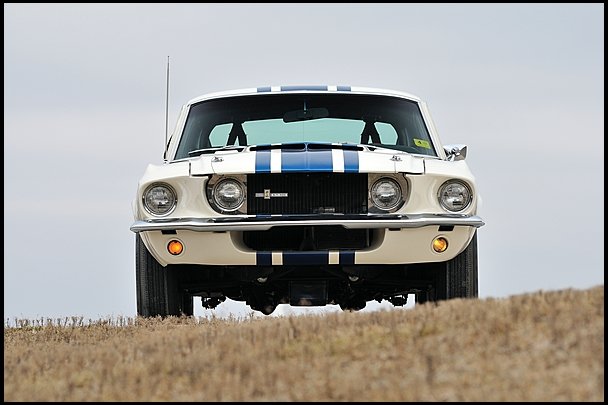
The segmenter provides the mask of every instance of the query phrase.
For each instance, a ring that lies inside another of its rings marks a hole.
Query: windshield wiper
[[[240,146],[231,145],[227,146],[217,147],[206,148],[195,150],[188,152],[189,157],[194,157],[199,156],[203,154],[212,154],[218,151],[223,150],[236,150],[240,152],[241,151],[246,148],[244,147],[246,146]]]
[[[410,146],[400,145],[391,145],[379,144],[373,143],[375,144],[370,144],[366,145],[371,152],[378,149],[385,150],[403,152],[410,154],[424,154],[415,148]]]

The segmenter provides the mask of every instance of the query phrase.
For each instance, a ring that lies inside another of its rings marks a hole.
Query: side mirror
[[[448,161],[454,161],[465,160],[467,153],[467,145],[463,144],[455,144],[451,145],[444,145],[444,150],[446,153]]]

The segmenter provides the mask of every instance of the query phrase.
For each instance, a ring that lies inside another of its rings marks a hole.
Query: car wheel
[[[430,291],[421,291],[415,293],[415,303],[418,304],[422,304],[428,301],[429,301],[429,297],[431,293]]]
[[[454,258],[444,263],[437,269],[436,278],[436,282],[433,294],[428,294],[427,297],[434,295],[433,301],[457,298],[474,298],[478,297],[478,265],[477,242],[477,233],[475,233],[471,241],[466,249]]]
[[[149,252],[138,233],[136,236],[136,278],[137,300],[137,314],[144,317],[193,315],[193,298],[179,287],[179,278],[176,269],[166,268],[160,265]]]

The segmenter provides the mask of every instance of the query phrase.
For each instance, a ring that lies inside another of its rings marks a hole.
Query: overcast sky
[[[443,143],[466,143],[469,147],[468,161],[484,203],[479,212],[487,224],[479,230],[479,297],[503,297],[541,290],[582,289],[604,284],[604,4],[471,4],[449,5],[375,4],[301,4],[53,5],[4,3],[4,319],[76,316],[91,318],[136,315],[134,239],[131,206],[138,181],[148,163],[161,163],[165,125],[165,74],[167,55],[171,56],[170,127],[174,126],[181,105],[190,99],[209,92],[269,85],[310,84],[336,84],[393,89],[413,93],[427,102]],[[228,301],[216,309],[219,316],[244,314],[249,307]],[[204,314],[197,299],[195,314]]]

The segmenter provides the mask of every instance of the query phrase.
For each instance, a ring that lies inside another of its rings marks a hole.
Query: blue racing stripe
[[[283,150],[281,154],[281,172],[333,172],[332,150],[317,150],[301,151]]]
[[[308,162],[308,166],[310,171],[318,171],[333,172],[333,165],[332,150],[316,150],[312,151],[309,151],[306,153]]]
[[[295,252],[287,251],[284,252],[282,257],[283,261],[283,265],[327,265],[329,262],[329,251],[301,251]]]
[[[287,150],[283,150],[281,154],[281,172],[290,172],[303,171],[306,167],[306,152],[296,152]]]
[[[337,91],[351,91],[351,86],[337,86]]]
[[[264,87],[259,87],[257,88],[257,92],[271,92],[271,88],[270,86],[266,86]]]
[[[328,90],[327,86],[281,86],[281,91],[289,91],[308,90],[326,91]]]
[[[357,150],[344,150],[344,173],[359,173],[359,156]]]
[[[255,162],[255,173],[270,173],[271,171],[270,165],[271,159],[271,150],[263,150],[259,151],[256,151]]]
[[[256,265],[261,266],[268,266],[272,265],[272,252],[261,251],[257,251],[259,252],[256,252]]]
[[[340,251],[339,254],[339,264],[344,265],[354,265],[355,263],[355,252],[353,251]]]

